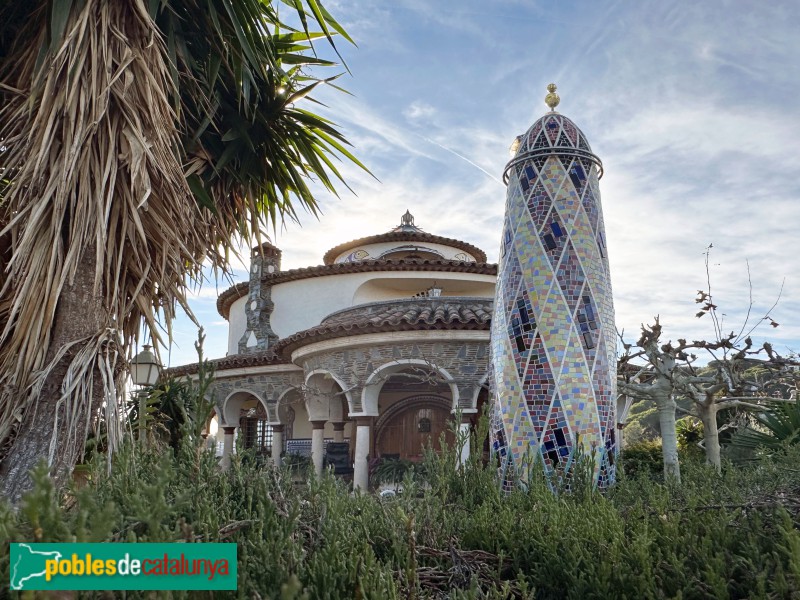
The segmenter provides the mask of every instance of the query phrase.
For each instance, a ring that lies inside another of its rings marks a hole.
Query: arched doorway
[[[245,448],[254,450],[260,454],[267,454],[271,453],[273,433],[266,410],[261,402],[257,402],[251,407],[241,407],[239,426],[240,434],[243,438],[243,444]]]
[[[431,445],[438,450],[441,433],[445,434],[446,443],[454,444],[454,436],[448,424],[451,419],[451,401],[443,396],[421,394],[409,397],[393,404],[375,423],[375,447],[377,455],[384,458],[397,458],[415,461],[421,460],[426,446]]]
[[[239,436],[243,443],[243,448],[254,449],[257,453],[268,454],[271,449],[273,433],[265,403],[255,393],[245,390],[237,390],[229,395],[223,403],[222,415],[224,419],[223,426],[236,427]]]

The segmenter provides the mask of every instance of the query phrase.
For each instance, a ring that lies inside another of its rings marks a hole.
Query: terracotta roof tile
[[[327,251],[323,258],[325,265],[333,264],[336,257],[348,250],[354,249],[359,246],[384,242],[404,241],[426,243],[434,243],[457,248],[474,256],[477,262],[486,262],[487,258],[485,252],[473,245],[463,241],[435,235],[417,230],[418,231],[394,231],[362,238],[343,243]]]
[[[276,353],[283,355],[287,360],[292,351],[307,344],[330,339],[375,333],[398,331],[429,330],[489,330],[493,301],[487,298],[438,297],[440,298],[414,298],[373,303],[339,311],[328,317],[318,326],[294,334],[279,341],[275,348]]]
[[[208,362],[214,369],[217,372],[229,369],[279,364],[290,364],[274,351],[274,349],[270,349],[262,352],[243,354],[237,354],[218,359],[210,360]],[[178,377],[197,373],[198,369],[198,364],[193,364],[183,365],[168,369],[164,372],[167,376]]]

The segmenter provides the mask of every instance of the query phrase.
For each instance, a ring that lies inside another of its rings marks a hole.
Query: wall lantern
[[[130,365],[131,379],[136,386],[145,387],[153,386],[158,379],[161,366],[157,361],[155,356],[151,351],[152,346],[148,345],[144,345],[143,350],[132,358]],[[138,438],[143,447],[146,443],[146,424],[147,404],[148,394],[146,390],[141,389],[137,392],[138,400]]]
[[[443,288],[439,287],[435,281],[433,285],[427,291],[427,296],[430,297],[440,297],[442,293],[443,289]]]

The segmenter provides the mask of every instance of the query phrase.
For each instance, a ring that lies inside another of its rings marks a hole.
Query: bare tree
[[[754,304],[750,285],[750,301],[745,319],[738,332],[722,333],[723,321],[712,296],[709,268],[710,245],[705,254],[707,289],[698,291],[696,302],[702,305],[696,316],[700,318],[709,315],[715,335],[711,341],[678,339],[676,345],[671,341],[661,343],[662,328],[657,315],[653,326],[642,326],[642,334],[635,348],[620,335],[624,351],[619,360],[620,391],[633,397],[652,401],[657,408],[661,430],[665,474],[680,478],[676,430],[676,398],[684,397],[692,402],[688,412],[701,420],[704,427],[704,445],[707,461],[719,469],[721,465],[719,434],[717,415],[720,411],[736,408],[748,410],[764,410],[764,401],[769,395],[765,383],[782,379],[788,382],[792,380],[792,368],[797,362],[779,356],[768,342],[755,350],[751,335],[756,328],[766,322],[773,327],[779,327],[770,315],[781,295],[763,317],[752,324],[751,315]],[[752,370],[756,365],[772,375],[767,378],[752,377]],[[702,351],[709,359],[708,363],[697,367],[698,355]],[[763,352],[767,358],[757,358]],[[640,358],[644,363],[635,363]]]
[[[680,479],[676,427],[676,410],[674,377],[685,347],[674,347],[670,344],[659,346],[662,329],[657,315],[653,326],[642,326],[642,334],[637,343],[639,351],[631,352],[633,346],[624,342],[624,333],[620,335],[624,350],[619,360],[619,372],[618,390],[630,396],[651,401],[657,408],[662,439],[662,447],[665,476]],[[638,358],[645,359],[645,364],[637,366],[632,361]]]

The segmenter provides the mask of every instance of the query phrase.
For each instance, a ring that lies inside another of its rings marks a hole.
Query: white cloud
[[[339,123],[375,178],[344,163],[341,170],[357,196],[343,189],[340,199],[320,193],[321,220],[303,216],[303,227],[290,223],[275,236],[286,269],[319,264],[325,251],[343,241],[391,229],[408,208],[426,231],[475,243],[496,261],[505,200],[504,188],[491,178],[501,176],[510,142],[546,110],[542,101],[547,83],[556,81],[563,101],[558,108],[580,125],[607,169],[601,187],[618,322],[635,339],[639,325],[660,314],[668,336],[689,338],[710,333],[708,320],[695,318],[694,294],[705,286],[704,248],[713,241],[712,285],[730,328],[742,322],[749,300],[746,259],[750,264],[755,304],[752,315],[763,316],[786,279],[783,297],[772,315],[782,326],[757,331],[780,346],[800,347],[800,267],[795,223],[800,222],[800,188],[794,163],[800,130],[800,84],[798,15],[794,1],[773,1],[766,7],[742,0],[731,0],[722,11],[713,4],[680,0],[670,3],[539,3],[495,0],[466,0],[449,9],[416,0],[400,2],[339,3],[328,7],[354,33],[359,49],[339,45],[354,75],[343,83],[356,97],[323,91],[324,114]],[[217,291],[206,285],[197,297],[210,307]],[[224,355],[226,343],[218,337],[214,355]],[[239,277],[246,278],[246,265],[238,265]],[[208,322],[220,322],[214,312]]]
[[[429,120],[436,115],[436,109],[426,102],[419,100],[415,100],[402,112],[406,119],[412,122],[421,120],[425,121]]]

